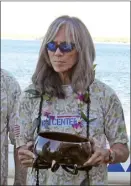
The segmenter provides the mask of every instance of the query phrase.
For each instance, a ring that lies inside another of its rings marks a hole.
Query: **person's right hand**
[[[18,152],[18,157],[20,161],[20,162],[23,166],[24,167],[32,167],[33,165],[34,160],[35,158],[35,154],[30,151],[32,150],[28,150],[33,146],[33,141],[32,143],[31,141],[26,144],[26,145],[19,147]]]

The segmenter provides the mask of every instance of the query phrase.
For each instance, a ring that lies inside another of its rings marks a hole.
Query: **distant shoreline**
[[[94,42],[99,43],[105,43],[118,44],[130,44],[130,38],[120,37],[121,38],[117,38],[113,37],[115,38],[111,37],[113,38],[107,37],[99,37],[101,38],[97,37],[99,38],[95,37],[93,38]]]
[[[115,44],[126,45],[130,45],[130,42],[115,42],[109,41],[111,42],[103,41],[99,41],[99,42],[94,40],[94,43],[97,44]]]
[[[118,38],[113,37],[115,38],[105,37],[93,37],[93,39],[94,43],[98,43],[111,44],[130,44],[130,38],[126,38],[122,37]],[[16,37],[18,36],[14,37],[16,36],[12,37],[1,37],[1,40],[33,40],[31,41],[38,40],[42,40],[41,38],[31,37],[24,37],[20,36],[22,37]]]

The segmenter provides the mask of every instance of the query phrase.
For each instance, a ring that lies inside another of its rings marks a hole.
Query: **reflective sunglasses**
[[[62,42],[58,45],[56,42],[52,41],[48,43],[47,42],[46,46],[49,51],[56,52],[57,48],[59,48],[59,49],[62,53],[65,52],[70,52],[74,49],[75,45],[76,44],[72,43]]]

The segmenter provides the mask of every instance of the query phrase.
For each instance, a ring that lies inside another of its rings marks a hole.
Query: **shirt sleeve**
[[[8,106],[7,111],[7,117],[8,125],[9,137],[12,144],[16,144],[15,143],[14,127],[15,123],[17,110],[17,106],[20,94],[21,94],[21,90],[19,85],[15,78],[11,76],[8,77],[7,86],[7,95],[8,103],[7,108]]]
[[[34,132],[36,128],[36,126],[33,126],[32,119],[31,115],[32,115],[33,106],[32,103],[32,99],[30,99],[29,94],[24,91],[23,91],[20,97],[18,107],[18,112],[17,117],[18,115],[17,120],[15,126],[15,130],[16,146],[17,148],[21,146],[26,144],[29,141],[33,141],[34,133]]]
[[[106,103],[105,124],[104,122],[105,129],[105,133],[108,141],[110,145],[111,146],[116,143],[123,143],[123,144],[128,142],[128,138],[126,128],[124,116],[123,109],[121,103],[119,99],[115,93],[116,92],[112,92],[114,93],[105,100],[109,100]]]

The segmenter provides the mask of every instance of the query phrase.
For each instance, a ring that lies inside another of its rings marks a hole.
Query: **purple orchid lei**
[[[87,117],[86,116],[83,112],[82,110],[83,110],[84,103],[86,103],[90,102],[88,93],[82,94],[83,93],[78,93],[76,97],[78,105],[78,110],[80,117],[78,118],[76,123],[72,125],[72,126],[75,131],[75,133],[79,134],[82,130],[83,124],[82,125],[82,120],[83,118],[86,122],[87,121]]]
[[[55,118],[55,116],[53,116],[52,117],[51,112],[49,112],[45,111],[44,113],[43,111],[43,115],[46,117],[51,119],[52,120],[56,119]]]
[[[43,115],[47,121],[48,120],[50,119],[53,120],[55,119],[55,116],[52,116],[51,113],[51,109],[49,109],[50,106],[51,108],[52,103],[55,98],[54,97],[50,97],[48,94],[44,94],[43,97],[44,100],[48,103],[49,107],[46,109],[43,110]]]
[[[87,123],[88,119],[90,123],[91,122],[97,119],[95,118],[89,120],[82,110],[83,110],[84,103],[89,104],[90,104],[91,101],[90,100],[89,94],[86,92],[85,94],[79,93],[78,93],[76,97],[78,105],[78,110],[80,117],[77,121],[78,122],[72,125],[72,126],[76,133],[79,134],[82,130],[83,125],[82,123],[82,119],[84,119]],[[93,67],[94,72],[95,74],[95,69],[97,64],[94,64]]]
[[[88,103],[86,104],[90,103],[89,94],[86,92],[85,94],[79,93],[77,94],[75,98],[76,98],[78,105],[78,112],[80,116],[77,120],[77,122],[73,124],[72,125],[73,128],[76,134],[79,134],[82,130],[83,127],[82,120],[85,120],[87,123],[88,119],[87,116],[86,116],[82,110],[83,110],[84,103]],[[54,120],[55,118],[55,116],[52,116],[50,111],[48,109],[44,109],[43,113],[43,117],[44,116],[46,120],[50,120],[48,119]],[[49,105],[51,105],[53,101],[54,100],[47,95],[44,95],[44,99],[48,102],[49,102]],[[91,122],[95,120],[96,118],[92,119],[88,121]]]

